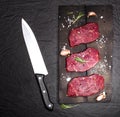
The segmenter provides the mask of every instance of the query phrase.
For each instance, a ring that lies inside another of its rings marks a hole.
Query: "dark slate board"
[[[71,55],[73,53],[84,51],[84,50],[89,47],[93,47],[97,49],[99,51],[101,59],[100,60],[98,64],[91,69],[86,72],[81,73],[71,72],[67,72],[65,66],[66,68],[65,58],[67,58],[60,55],[59,56],[59,103],[67,103],[71,104],[83,102],[97,102],[96,99],[97,96],[104,91],[105,91],[106,95],[106,98],[99,102],[110,102],[112,93],[112,85],[111,80],[112,80],[111,76],[112,62],[112,54],[113,36],[112,17],[112,6],[109,5],[105,6],[100,5],[94,6],[86,6],[82,5],[84,6],[59,6],[59,13],[58,24],[59,28],[58,30],[59,50],[59,54],[60,52],[64,46],[71,51]],[[104,90],[94,95],[86,97],[68,97],[66,94],[67,89],[67,85],[70,77],[70,79],[77,76],[84,76],[92,74],[93,74],[96,73],[100,74],[104,76],[105,83],[105,87]],[[68,37],[70,30],[73,28],[84,25],[85,24],[89,22],[97,22],[99,26],[100,35],[99,39],[91,43],[87,44],[82,44],[78,46],[76,46],[72,48],[69,46]],[[71,21],[77,16],[79,12],[81,12],[85,14],[85,15],[74,24],[71,25]],[[93,11],[97,14],[96,18],[95,16],[87,17],[88,12],[91,12],[89,11]]]

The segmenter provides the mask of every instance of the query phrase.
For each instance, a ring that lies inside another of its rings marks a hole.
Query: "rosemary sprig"
[[[78,15],[72,23],[73,24],[77,22],[82,16],[83,16],[85,15],[81,12],[80,11]]]
[[[77,106],[77,104],[73,105],[67,104],[62,104],[59,106],[63,109],[67,109],[72,108]]]

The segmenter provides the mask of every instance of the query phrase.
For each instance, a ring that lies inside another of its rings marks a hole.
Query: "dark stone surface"
[[[120,29],[120,0],[89,0],[75,0],[77,1],[69,0],[70,1],[64,0],[46,0],[42,1],[38,0],[23,0],[19,1],[13,0],[1,0],[0,3],[0,117],[49,117],[93,117],[103,117],[107,116],[112,117],[118,117],[120,113],[120,74],[119,70],[120,68],[120,64],[119,60],[120,60]],[[113,91],[111,103],[94,104],[85,103],[87,104],[81,104],[75,108],[63,110],[59,107],[57,93],[58,89],[58,55],[57,57],[58,51],[58,5],[80,5],[82,4],[90,5],[113,4],[113,22],[114,36],[113,59],[113,64],[112,77]],[[49,75],[46,77],[45,81],[48,88],[49,93],[51,100],[54,104],[54,110],[51,112],[45,109],[42,100],[38,85],[37,84],[29,58],[24,42],[22,34],[21,25],[21,19],[22,17],[29,23],[35,34],[37,38],[39,44],[48,69]]]

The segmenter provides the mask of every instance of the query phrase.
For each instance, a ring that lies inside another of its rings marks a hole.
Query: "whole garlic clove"
[[[66,49],[62,49],[60,53],[61,56],[66,56],[70,54],[70,50]]]
[[[97,14],[95,12],[91,11],[89,12],[88,13],[87,17],[89,18],[91,16],[96,16],[97,18]]]
[[[106,93],[104,92],[100,94],[99,95],[96,99],[98,101],[100,101],[106,98]]]

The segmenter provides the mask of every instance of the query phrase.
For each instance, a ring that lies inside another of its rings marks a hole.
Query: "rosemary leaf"
[[[65,104],[61,104],[60,107],[63,109],[67,109],[72,108],[76,106],[78,105],[75,105]]]
[[[79,57],[77,57],[74,59],[78,62],[83,63],[87,62],[85,60]]]
[[[76,17],[72,24],[76,23],[76,22],[83,16],[85,15],[81,12],[80,11],[77,17]]]

